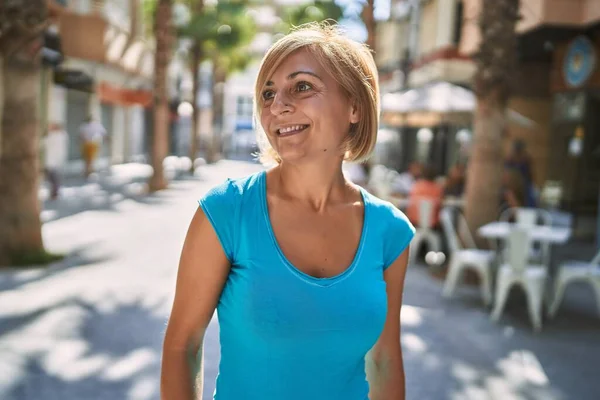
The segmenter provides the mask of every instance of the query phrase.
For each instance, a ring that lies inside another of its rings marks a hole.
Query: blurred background
[[[349,37],[369,44],[377,64],[381,91],[381,124],[374,156],[365,163],[344,163],[346,177],[405,211],[418,230],[412,245],[402,316],[408,399],[598,399],[600,390],[596,369],[600,356],[600,0],[58,0],[4,0],[0,6],[0,400],[47,399],[158,399],[161,344],[172,300],[179,253],[198,199],[215,184],[264,169],[256,160],[257,144],[252,115],[253,85],[261,59],[271,44],[295,26],[308,22],[329,20],[342,26]],[[219,361],[218,324],[214,317],[206,337],[204,399],[211,399]]]

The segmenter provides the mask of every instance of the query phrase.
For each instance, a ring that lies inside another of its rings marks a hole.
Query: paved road
[[[200,177],[173,182],[171,190],[146,198],[127,188],[128,195],[114,196],[103,182],[89,189],[73,185],[67,203],[50,205],[43,231],[48,249],[70,254],[65,265],[26,271],[0,271],[0,400],[54,399],[69,400],[91,399],[106,400],[127,399],[136,400],[157,399],[161,343],[171,302],[179,253],[188,223],[196,207],[195,201],[212,186],[228,177],[241,176],[260,169],[256,165],[227,161],[204,169]],[[453,301],[446,301],[440,298],[440,282],[428,274],[424,267],[412,266],[408,274],[403,315],[403,338],[409,399],[538,399],[551,400],[574,399],[596,399],[600,389],[597,373],[600,354],[600,320],[588,304],[593,301],[592,292],[586,288],[572,290],[556,320],[548,323],[540,336],[531,333],[521,298],[515,296],[501,325],[492,324],[473,290],[468,289]],[[205,347],[206,377],[204,399],[209,399],[214,387],[219,355],[217,323],[213,321],[207,334]],[[96,198],[104,198],[103,203],[88,212],[80,204],[93,204]]]

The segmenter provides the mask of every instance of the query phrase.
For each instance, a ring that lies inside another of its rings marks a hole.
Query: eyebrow
[[[320,81],[324,81],[323,80],[320,76],[313,72],[309,71],[297,71],[288,75],[287,78],[288,80],[292,79],[301,74],[306,74],[314,77],[320,80]],[[266,82],[265,86],[272,86],[275,84],[270,80]]]

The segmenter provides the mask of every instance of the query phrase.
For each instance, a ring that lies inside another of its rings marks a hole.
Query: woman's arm
[[[199,207],[188,229],[181,256],[177,279],[175,296],[173,306],[167,327],[163,348],[161,378],[161,400],[191,400],[195,398],[195,392],[201,395],[202,389],[202,379],[196,380],[194,366],[197,354],[202,348],[204,333],[211,319],[229,272],[230,265],[212,225]],[[196,369],[202,373],[202,364]]]
[[[367,356],[367,376],[370,387],[369,400],[405,400],[405,380],[401,346],[400,341],[400,312],[402,303],[403,289],[408,260],[409,249],[408,248],[383,272],[387,287],[388,310],[385,324],[382,334]]]

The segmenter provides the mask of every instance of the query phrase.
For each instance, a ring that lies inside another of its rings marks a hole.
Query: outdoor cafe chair
[[[555,316],[562,301],[566,288],[571,282],[578,281],[583,281],[591,285],[595,293],[597,305],[600,313],[600,250],[590,262],[570,261],[564,263],[560,265],[558,274],[555,279],[552,301],[547,314],[551,317]]]
[[[434,204],[433,200],[423,199],[414,199],[413,201],[419,201],[419,222],[416,228],[415,235],[410,245],[410,262],[414,263],[418,251],[423,243],[427,243],[427,250],[434,252],[439,252],[441,249],[441,239],[439,234],[433,230]]]
[[[548,226],[552,226],[552,215],[546,210],[538,208],[515,207],[507,209],[500,214],[499,220],[503,222],[509,222],[512,217],[517,225],[525,227],[531,227],[537,225]],[[530,252],[530,261],[536,263],[540,263],[545,265],[549,265],[550,259],[550,242],[542,242],[544,243],[536,244],[530,243],[531,247]]]
[[[480,279],[480,289],[485,307],[492,305],[492,293],[493,263],[495,255],[495,251],[478,249],[461,212],[456,211],[456,217],[453,219],[453,209],[445,207],[440,214],[441,225],[446,238],[449,250],[449,265],[443,289],[443,296],[447,298],[451,297],[455,291],[464,271],[469,269],[475,271],[478,275]],[[467,247],[463,246],[458,232],[461,232],[465,243]]]
[[[547,267],[543,265],[529,264],[529,252],[531,239],[526,228],[517,225],[509,234],[505,251],[505,261],[498,269],[496,280],[496,285],[495,302],[491,316],[492,320],[497,322],[500,318],[511,288],[516,284],[520,285],[525,291],[527,298],[528,311],[535,331],[540,331],[542,327],[542,311],[544,295],[544,290],[547,278]]]

